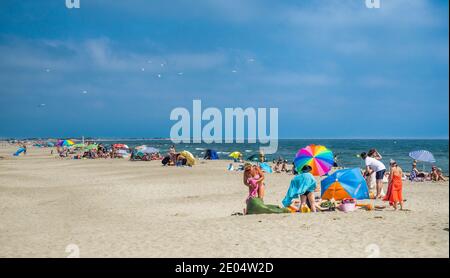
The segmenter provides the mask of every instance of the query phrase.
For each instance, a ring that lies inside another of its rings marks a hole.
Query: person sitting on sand
[[[274,160],[274,164],[275,164],[273,168],[273,171],[276,173],[281,173],[281,161],[279,160],[275,161]]]
[[[287,173],[287,172],[291,171],[287,169],[287,160],[284,160],[282,163],[281,168],[281,172],[283,172],[283,171]]]
[[[301,169],[301,173],[293,172],[297,175],[291,180],[291,182],[285,197],[281,203],[286,207],[290,207],[294,199],[300,197],[300,207],[302,210],[306,208],[308,211],[309,209],[313,212],[317,212],[316,206],[314,192],[317,186],[317,183],[314,177],[310,172],[312,170],[312,166],[306,165]],[[307,206],[309,202],[309,207]]]
[[[175,165],[176,163],[176,156],[177,158],[176,150],[174,145],[171,145],[169,149],[168,150],[168,155],[170,158],[170,160],[168,164],[171,165]]]
[[[390,160],[390,170],[388,188],[387,193],[383,199],[383,201],[388,201],[390,205],[395,209],[393,210],[397,210],[397,206],[399,203],[400,207],[400,210],[403,210],[402,184],[402,174],[403,174],[402,170],[394,160]]]
[[[442,171],[435,166],[433,164],[430,174],[431,180],[435,182],[442,181],[446,181],[445,177],[443,176]]]
[[[417,168],[417,164],[415,160],[414,160],[412,164],[412,169],[410,175],[410,181],[423,181],[427,176],[427,174],[418,170]]]
[[[249,188],[249,195],[247,199],[247,201],[252,198],[257,197],[263,200],[265,191],[264,185],[263,180],[264,182],[264,175],[263,173],[257,165],[251,165],[250,163],[246,163],[244,167],[244,171],[243,180],[244,184]]]

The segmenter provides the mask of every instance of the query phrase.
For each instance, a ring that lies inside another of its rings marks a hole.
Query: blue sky
[[[416,0],[381,0],[381,9],[366,9],[365,0],[242,1],[224,0],[189,1],[103,0],[81,0],[81,9],[66,9],[64,0],[1,0],[0,8],[0,137],[19,137],[42,136],[167,137],[173,124],[169,119],[170,111],[177,106],[192,108],[192,99],[201,99],[205,107],[277,107],[279,111],[279,134],[282,138],[448,138],[449,128],[449,56],[448,1]]]

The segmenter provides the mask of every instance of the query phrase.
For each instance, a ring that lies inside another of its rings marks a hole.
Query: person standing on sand
[[[403,173],[402,170],[394,160],[390,160],[390,166],[389,183],[387,193],[385,197],[384,196],[383,201],[388,201],[391,206],[393,206],[394,210],[397,210],[397,206],[399,203],[400,207],[400,210],[403,210],[403,206],[404,202],[403,203],[402,188],[402,177]]]
[[[386,168],[384,164],[380,161],[381,157],[376,150],[370,150],[368,154],[364,152],[360,154],[361,160],[362,158],[365,162],[366,170],[366,176],[370,176],[374,171],[376,175],[376,198],[381,198],[382,196],[383,184],[383,178],[386,171]]]
[[[259,152],[259,162],[263,163],[264,161],[265,163],[265,155],[263,151],[261,149]]]

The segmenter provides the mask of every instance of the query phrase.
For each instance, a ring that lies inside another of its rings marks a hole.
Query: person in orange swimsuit
[[[383,201],[389,201],[390,206],[393,206],[394,210],[397,210],[397,206],[399,203],[400,207],[400,210],[403,210],[403,206],[402,187],[402,174],[403,174],[402,170],[394,160],[390,160],[390,166],[389,183],[387,193],[384,198]]]

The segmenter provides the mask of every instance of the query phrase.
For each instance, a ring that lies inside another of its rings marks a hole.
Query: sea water
[[[447,175],[449,174],[449,140],[427,140],[405,139],[398,140],[390,139],[369,139],[371,140],[361,139],[280,139],[278,150],[275,154],[270,155],[266,155],[266,159],[270,161],[280,157],[291,162],[299,149],[310,144],[323,145],[330,149],[337,157],[339,166],[351,168],[352,167],[364,167],[364,162],[357,156],[362,152],[367,152],[373,148],[377,149],[383,157],[383,161],[387,167],[390,159],[394,159],[405,171],[409,172],[411,168],[412,160],[408,155],[411,151],[420,150],[427,150],[434,154],[436,161],[435,166],[442,168],[443,172]],[[187,150],[199,157],[203,157],[206,149],[211,149],[218,152],[220,159],[231,159],[227,156],[234,151],[240,151],[243,155],[244,159],[254,154],[258,154],[259,145],[246,143],[240,144],[235,143],[231,144],[208,144],[202,143],[190,144],[180,143],[175,145],[177,151]],[[162,154],[166,153],[168,149],[173,143],[169,140],[150,140],[124,139],[122,140],[112,140],[116,143],[124,143],[132,147],[140,145],[145,145],[154,147],[160,149]],[[419,170],[430,170],[432,164],[419,162],[418,165]],[[105,145],[111,143],[111,141],[104,141]]]

